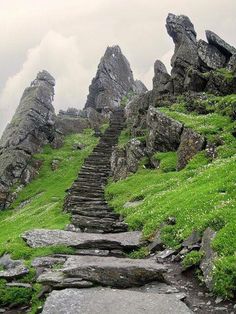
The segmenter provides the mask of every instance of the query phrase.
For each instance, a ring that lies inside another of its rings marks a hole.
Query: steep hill
[[[84,110],[69,108],[56,115],[52,104],[54,92],[55,81],[47,71],[40,72],[29,88],[25,90],[16,113],[4,133],[0,145],[0,311],[9,314],[16,313],[71,314],[84,312],[89,313],[119,314],[127,312],[140,314],[145,313],[150,314],[160,310],[160,314],[171,313],[234,313],[235,307],[233,303],[236,293],[236,195],[235,191],[236,127],[236,49],[210,30],[206,32],[207,42],[198,38],[194,26],[187,16],[169,14],[166,21],[167,32],[173,40],[175,47],[170,75],[159,59],[154,64],[153,90],[148,91],[140,81],[135,81],[128,62],[118,46],[108,47],[89,88],[89,93]]]

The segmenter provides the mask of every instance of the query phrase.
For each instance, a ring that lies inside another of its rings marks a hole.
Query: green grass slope
[[[154,156],[160,161],[160,168],[152,170],[141,167],[137,173],[124,180],[114,183],[110,183],[107,189],[107,197],[114,208],[125,217],[131,229],[141,229],[146,238],[151,238],[160,225],[169,217],[176,217],[176,225],[167,225],[163,228],[162,239],[168,247],[177,247],[194,229],[202,232],[209,226],[218,231],[212,247],[218,254],[219,258],[215,265],[214,276],[214,292],[227,298],[232,297],[236,289],[236,169],[235,165],[236,159],[236,138],[232,135],[235,125],[228,116],[224,116],[219,112],[215,112],[204,115],[199,115],[187,112],[183,113],[183,106],[176,105],[172,108],[162,108],[164,113],[205,135],[212,142],[220,143],[218,150],[218,158],[210,162],[204,152],[198,153],[183,171],[175,172],[176,157],[175,153],[158,153]],[[136,199],[143,199],[143,203],[136,207],[124,207],[125,203]]]
[[[63,212],[62,208],[65,195],[65,190],[71,186],[77,175],[84,160],[90,153],[98,140],[93,135],[93,131],[87,130],[82,134],[71,135],[65,138],[65,142],[62,148],[53,150],[50,146],[46,146],[41,154],[38,154],[35,158],[44,161],[37,177],[19,193],[17,199],[9,210],[0,212],[0,256],[4,253],[11,253],[14,258],[23,258],[27,260],[35,256],[48,254],[52,250],[64,251],[66,248],[40,249],[29,249],[21,238],[21,234],[25,231],[36,228],[63,229],[69,222],[69,215]],[[81,150],[73,150],[72,145],[79,142],[85,144],[85,148]],[[52,171],[51,164],[53,160],[59,160],[59,166],[57,170]]]
[[[0,279],[0,307],[11,306],[31,305],[31,314],[38,313],[38,309],[44,301],[37,298],[41,290],[41,285],[35,283],[35,270],[31,266],[31,260],[35,257],[48,255],[54,253],[64,253],[73,254],[73,249],[61,246],[57,247],[41,248],[35,249],[29,248],[21,238],[21,234],[26,231],[36,228],[63,229],[70,221],[70,215],[63,212],[63,203],[65,195],[65,190],[68,189],[76,178],[85,158],[89,155],[93,148],[97,143],[98,139],[93,136],[93,131],[88,129],[82,134],[71,135],[66,137],[63,147],[59,149],[54,149],[49,146],[45,147],[42,153],[35,156],[36,160],[42,160],[43,163],[36,178],[19,193],[17,199],[12,205],[10,209],[0,212],[0,256],[5,253],[10,253],[13,259],[23,259],[26,265],[29,269],[29,274],[17,280],[21,282],[33,284],[32,288],[16,287],[8,287],[5,280]],[[74,150],[72,145],[77,143],[85,144],[85,148],[81,150]],[[58,169],[52,172],[51,165],[53,160],[59,160]],[[102,131],[106,128],[104,125]]]

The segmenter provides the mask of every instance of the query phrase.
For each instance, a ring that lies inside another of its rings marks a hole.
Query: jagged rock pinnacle
[[[32,82],[30,87],[26,88],[20,101],[20,103],[11,121],[7,126],[0,141],[0,210],[6,206],[8,191],[11,185],[17,182],[22,183],[28,183],[35,173],[35,170],[33,166],[29,164],[32,155],[40,150],[41,147],[47,143],[53,141],[55,134],[55,130],[54,126],[55,120],[55,112],[52,103],[54,92],[55,79],[45,70],[38,73],[36,79]]]
[[[143,84],[135,83],[132,71],[129,62],[123,54],[119,46],[113,46],[107,48],[105,53],[100,62],[98,68],[96,75],[91,84],[89,88],[89,93],[86,104],[85,103],[85,108],[92,107],[97,110],[102,112],[104,108],[114,109],[119,106],[121,100],[125,96],[130,92],[138,92],[138,93],[146,91]]]

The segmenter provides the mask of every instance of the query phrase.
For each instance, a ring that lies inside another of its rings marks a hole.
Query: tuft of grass
[[[160,168],[163,172],[167,172],[176,171],[177,161],[177,153],[175,152],[156,152],[153,157],[158,161],[160,162]]]
[[[131,137],[131,134],[129,129],[126,128],[122,130],[119,138],[118,145],[119,148],[122,148],[127,144]]]
[[[3,307],[9,305],[13,306],[28,305],[30,304],[33,295],[33,291],[31,288],[15,287],[7,287],[6,285],[6,281],[4,280],[0,280],[0,307]]]
[[[221,296],[225,299],[230,299],[234,297],[236,292],[236,257],[235,255],[233,256],[228,256],[219,258],[215,263],[215,267],[213,271],[213,283],[214,281],[213,291],[216,295],[220,295]]]
[[[149,254],[150,253],[148,247],[141,247],[141,248],[128,254],[128,257],[134,259],[141,259],[147,257]]]
[[[201,260],[204,254],[200,251],[191,251],[191,252],[187,254],[184,258],[181,263],[183,267],[185,270],[191,267],[200,265]]]
[[[230,82],[231,81],[234,79],[234,74],[233,72],[228,70],[225,68],[219,68],[221,69],[217,69],[216,72],[222,76],[223,76],[225,80]]]
[[[85,130],[83,134],[70,135],[65,138],[65,142],[63,147],[59,149],[54,149],[47,145],[41,154],[36,155],[34,158],[42,160],[43,164],[37,177],[19,193],[17,199],[12,205],[11,210],[0,211],[0,256],[5,253],[11,253],[13,258],[22,258],[26,260],[32,259],[33,257],[47,255],[53,253],[70,253],[74,250],[62,246],[53,248],[49,247],[35,249],[29,248],[21,238],[21,234],[28,230],[36,228],[63,229],[70,220],[70,215],[63,212],[63,204],[66,190],[71,186],[77,175],[85,159],[90,153],[96,144],[98,139],[93,136],[93,130]],[[84,150],[73,150],[73,144],[79,142],[85,145]],[[56,171],[52,171],[51,164],[55,159],[60,161],[59,167]],[[26,204],[23,206],[19,205]]]

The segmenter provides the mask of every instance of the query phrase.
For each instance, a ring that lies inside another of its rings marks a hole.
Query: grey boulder
[[[178,159],[177,164],[177,170],[179,170],[183,169],[194,156],[200,151],[204,148],[205,142],[206,142],[204,137],[199,134],[191,129],[187,128],[184,128],[181,137],[180,145],[177,152]]]
[[[137,171],[140,159],[145,156],[146,151],[145,150],[145,145],[139,140],[134,138],[129,141],[123,148],[118,148],[120,147],[115,148],[112,154],[111,161],[111,170],[113,178],[116,181],[126,178],[130,173],[134,173]]]
[[[160,152],[171,151],[176,151],[180,143],[183,126],[180,122],[168,117],[157,109],[153,107],[148,108],[147,121],[148,130],[147,139],[147,149],[151,152],[162,151]]]

